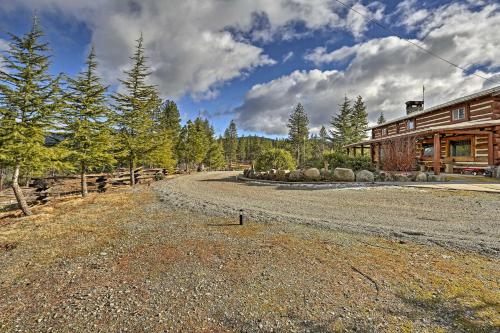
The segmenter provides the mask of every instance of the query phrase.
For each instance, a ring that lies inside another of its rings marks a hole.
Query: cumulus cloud
[[[384,112],[386,118],[392,118],[404,114],[404,101],[421,98],[422,85],[426,86],[426,105],[429,106],[485,88],[491,84],[473,75],[473,73],[492,78],[500,76],[500,40],[495,33],[500,30],[499,5],[488,5],[475,12],[465,4],[458,5],[453,4],[438,9],[427,19],[421,21],[417,32],[418,36],[426,36],[424,46],[468,69],[466,73],[422,52],[397,37],[379,38],[329,52],[323,47],[318,48],[306,55],[306,59],[317,64],[326,64],[338,62],[347,62],[346,70],[338,71],[320,70],[298,71],[266,83],[254,86],[246,95],[244,103],[235,110],[241,127],[253,131],[261,131],[268,134],[285,134],[287,117],[297,103],[302,101],[310,117],[312,127],[316,127],[329,122],[345,94],[354,99],[358,94],[363,95],[368,107],[370,121],[374,123],[380,112]]]
[[[275,1],[261,0],[246,1],[198,0],[171,0],[167,1],[147,0],[95,0],[91,1],[69,0],[16,0],[2,6],[2,10],[12,10],[22,6],[26,8],[52,12],[62,16],[85,22],[92,32],[92,42],[95,46],[103,73],[110,83],[114,83],[128,63],[128,56],[132,53],[135,39],[143,32],[148,56],[153,70],[153,83],[157,84],[163,95],[178,97],[190,92],[197,99],[217,97],[218,88],[226,82],[242,76],[258,67],[272,65],[276,62],[264,53],[262,47],[256,46],[256,41],[268,42],[276,38],[288,39],[298,37],[294,27],[298,21],[308,30],[335,28],[351,29],[358,36],[365,28],[365,23],[349,18],[334,0],[279,0]]]

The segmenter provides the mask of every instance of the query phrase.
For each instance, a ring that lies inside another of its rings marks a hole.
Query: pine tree
[[[107,88],[100,83],[100,79],[96,73],[97,66],[94,49],[92,48],[87,58],[86,63],[87,67],[85,71],[80,73],[75,79],[69,79],[68,86],[69,93],[67,107],[62,117],[65,124],[65,135],[66,139],[63,143],[70,151],[70,159],[79,171],[81,176],[81,192],[84,197],[88,194],[87,187],[86,172],[106,165],[110,165],[115,161],[111,152],[112,144],[112,139],[110,125],[108,120],[109,116],[109,110],[106,106],[106,99],[105,95]]]
[[[168,130],[172,139],[175,140],[178,138],[181,128],[180,121],[181,121],[180,117],[180,113],[176,103],[174,101],[166,100],[159,109],[156,121],[160,124],[160,128],[163,130]]]
[[[115,102],[114,111],[115,109],[114,121],[118,131],[118,137],[122,148],[122,152],[126,159],[130,172],[130,181],[131,185],[135,184],[134,170],[137,162],[146,159],[148,154],[153,153],[156,147],[156,138],[154,134],[154,115],[160,103],[155,86],[146,83],[150,73],[146,64],[146,58],[144,54],[143,37],[141,35],[137,42],[135,53],[131,58],[133,64],[131,69],[124,72],[128,78],[120,81],[123,86],[124,93],[117,93],[113,95]]]
[[[290,115],[288,123],[289,133],[289,139],[293,147],[296,157],[298,166],[302,166],[305,162],[306,148],[306,142],[310,133],[308,128],[309,122],[307,115],[304,110],[303,106],[299,103],[292,114]]]
[[[325,126],[322,126],[319,133],[319,139],[321,155],[323,155],[326,150],[328,147],[328,134],[326,129]]]
[[[187,136],[186,145],[187,149],[186,152],[187,162],[196,164],[199,168],[205,158],[209,148],[208,139],[204,127],[201,126],[201,119],[197,118],[194,123],[190,121],[187,122]]]
[[[386,120],[384,116],[383,112],[381,112],[379,117],[377,121],[377,124],[383,124],[387,121]]]
[[[226,164],[224,154],[224,150],[223,146],[221,142],[214,141],[211,145],[208,154],[208,163],[209,167],[213,170],[215,170],[223,168]]]
[[[224,133],[224,147],[226,158],[229,168],[232,168],[233,164],[237,158],[238,141],[238,137],[237,128],[235,122],[231,119],[229,126]]]
[[[368,115],[366,110],[366,106],[361,96],[358,96],[353,106],[352,114],[351,118],[352,130],[352,135],[349,143],[353,143],[361,141],[366,138],[366,132],[368,128]]]
[[[330,138],[333,144],[333,148],[336,150],[341,150],[344,145],[351,142],[352,134],[352,125],[351,121],[352,117],[352,108],[349,100],[346,95],[344,101],[340,106],[340,110],[338,114],[332,117],[330,134]]]
[[[21,38],[10,33],[11,42],[8,49],[2,56],[4,66],[0,68],[0,110],[2,123],[0,129],[0,161],[2,165],[8,165],[13,168],[12,187],[21,210],[26,215],[32,214],[19,183],[19,174],[33,170],[40,170],[48,163],[53,156],[53,152],[44,143],[53,120],[53,116],[58,105],[57,94],[59,90],[57,81],[48,74],[49,65],[48,44],[39,40],[44,36],[34,16],[31,30]]]

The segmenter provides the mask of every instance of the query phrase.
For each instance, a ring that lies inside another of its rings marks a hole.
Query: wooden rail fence
[[[32,178],[29,182],[27,186],[22,188],[25,196],[29,203],[46,203],[53,199],[73,195],[81,194],[81,181],[80,176],[74,175],[69,176],[61,176],[38,178]],[[87,184],[88,192],[95,192],[102,193],[112,189],[130,185],[130,180],[129,171],[124,169],[118,169],[115,173],[91,174],[87,175]],[[167,169],[154,168],[149,169],[137,168],[134,172],[136,183],[140,184],[149,183],[153,181],[161,179],[168,174]],[[0,208],[17,204],[13,191],[10,188],[0,192]]]

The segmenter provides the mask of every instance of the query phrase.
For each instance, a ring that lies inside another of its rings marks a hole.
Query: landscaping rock
[[[334,180],[338,181],[351,182],[355,181],[355,176],[354,172],[350,169],[346,168],[336,168],[333,174]]]
[[[394,181],[399,182],[409,182],[410,180],[411,179],[407,176],[403,174],[397,174],[395,175],[394,176]]]
[[[289,180],[292,181],[302,181],[303,179],[303,174],[301,170],[294,170],[296,171],[291,171],[289,175]]]
[[[304,175],[304,179],[308,181],[316,181],[321,179],[321,175],[319,170],[316,168],[311,168],[306,170],[305,170],[303,174]]]
[[[418,182],[427,182],[427,174],[423,172],[418,172],[415,176],[415,181]]]
[[[393,178],[391,173],[384,171],[380,171],[378,174],[378,180],[382,182],[391,181],[393,181]]]
[[[360,170],[356,175],[356,181],[359,182],[373,182],[375,178],[373,173],[367,170]]]

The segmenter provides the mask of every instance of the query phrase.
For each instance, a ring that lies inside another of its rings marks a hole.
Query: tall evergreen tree
[[[309,121],[304,109],[301,103],[299,103],[292,114],[290,115],[288,123],[289,133],[289,139],[293,147],[294,152],[296,156],[298,166],[303,166],[305,162],[306,150],[306,142],[308,138],[309,134]]]
[[[106,99],[105,95],[107,88],[101,84],[100,79],[96,73],[97,66],[94,49],[92,48],[86,61],[87,68],[74,79],[69,79],[68,86],[69,93],[67,107],[62,117],[65,124],[65,140],[63,144],[69,149],[70,153],[69,157],[80,173],[81,177],[81,192],[84,197],[87,195],[87,186],[86,173],[90,170],[106,165],[110,165],[115,161],[111,152],[112,144],[112,139],[110,125],[108,120],[109,116],[109,110],[106,106]]]
[[[161,129],[170,131],[170,135],[175,141],[178,137],[181,129],[180,121],[181,121],[180,117],[180,113],[176,103],[174,101],[166,100],[159,109],[156,121],[160,124]]]
[[[366,106],[361,96],[358,96],[353,106],[351,119],[352,129],[352,135],[350,139],[351,143],[362,141],[366,138],[366,132],[368,128],[368,115],[366,110]]]
[[[237,158],[238,140],[238,136],[236,124],[235,124],[234,120],[231,120],[229,125],[227,129],[225,130],[224,135],[224,147],[226,158],[229,168],[232,168],[233,164]]]
[[[0,110],[1,114],[0,141],[0,154],[1,164],[11,166],[13,170],[12,185],[15,196],[22,211],[26,215],[32,214],[19,183],[20,174],[35,169],[39,169],[48,164],[53,153],[45,144],[45,140],[48,134],[58,102],[57,103],[58,83],[48,73],[49,65],[48,44],[41,41],[43,34],[34,16],[31,30],[23,36],[19,37],[13,34],[9,34],[11,40],[8,50],[2,54],[3,62],[3,67],[0,67]]]
[[[341,150],[342,147],[350,142],[352,138],[352,109],[349,98],[345,95],[344,102],[338,106],[340,106],[340,110],[338,114],[332,117],[330,134],[330,138],[333,144],[333,148],[336,150]]]
[[[325,127],[326,126],[322,126],[319,133],[319,143],[321,155],[323,155],[327,149],[328,147],[328,133]]]
[[[217,141],[214,141],[211,145],[207,157],[209,167],[213,170],[215,170],[223,168],[226,164],[224,154],[224,149],[222,143]]]
[[[384,116],[383,112],[381,112],[379,117],[377,121],[377,124],[383,124],[387,121],[386,120]]]
[[[187,138],[186,142],[187,150],[187,159],[188,163],[193,163],[200,167],[200,165],[204,160],[207,154],[209,148],[207,134],[205,129],[200,118],[196,118],[195,122],[188,121],[187,126]]]
[[[155,86],[146,84],[147,78],[151,74],[147,66],[144,52],[143,39],[142,34],[137,41],[135,53],[131,58],[133,64],[131,70],[125,70],[126,79],[120,80],[123,87],[123,93],[117,93],[113,95],[115,102],[114,108],[115,112],[114,119],[116,125],[118,129],[118,137],[121,144],[123,154],[129,167],[130,173],[130,181],[131,185],[135,184],[134,170],[137,162],[139,162],[155,150],[156,139],[154,133],[154,114],[159,106],[160,102]]]

